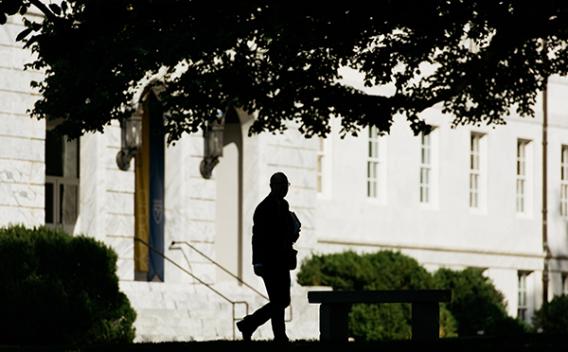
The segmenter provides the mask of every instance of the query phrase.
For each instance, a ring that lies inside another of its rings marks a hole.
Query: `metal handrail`
[[[215,265],[229,275],[245,286],[250,289],[257,294],[267,300],[270,299],[265,295],[233,273],[216,261],[187,241],[171,241],[170,247],[178,244],[182,244],[187,246],[195,251],[210,262]],[[286,319],[286,322],[289,322],[293,320],[293,314],[292,305],[289,306],[290,317]]]
[[[219,263],[208,256],[200,250],[190,243],[186,241],[172,241],[171,246],[177,244],[181,244],[185,245],[189,247],[208,260],[229,275],[245,286],[253,291],[260,296],[269,301],[269,298],[265,295],[249,284],[244,281],[239,277],[224,267]]]
[[[233,301],[223,294],[214,288],[212,286],[184,268],[176,262],[167,256],[162,252],[156,249],[144,240],[135,237],[134,239],[144,245],[152,251],[160,256],[172,264],[183,272],[190,276],[195,280],[209,289],[224,300],[232,305],[232,315],[233,321],[232,325],[233,339],[236,339],[235,323],[238,319],[236,317],[236,312],[235,308],[236,304],[245,304],[246,314],[247,316],[249,312],[249,306],[248,302],[244,301]]]

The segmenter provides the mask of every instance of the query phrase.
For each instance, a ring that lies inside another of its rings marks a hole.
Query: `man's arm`
[[[292,224],[292,229],[291,238],[292,242],[296,242],[298,239],[300,234],[301,228],[301,223],[295,213],[290,211],[290,216]]]
[[[264,244],[266,237],[266,221],[264,211],[263,211],[262,202],[256,209],[253,216],[252,241],[252,259],[253,265],[262,264],[266,261],[264,259],[266,255],[266,245]]]

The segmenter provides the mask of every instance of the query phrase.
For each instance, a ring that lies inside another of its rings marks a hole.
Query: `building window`
[[[324,195],[328,196],[330,192],[330,177],[331,173],[330,160],[330,141],[325,138],[319,138],[318,145],[316,160],[316,190],[319,195]]]
[[[426,204],[431,202],[432,178],[432,152],[431,133],[427,134],[421,133],[420,137],[421,139],[421,152],[420,175],[420,203],[426,203]]]
[[[316,164],[317,162],[316,169],[316,189],[318,193],[322,193],[323,191],[323,177],[324,169],[325,149],[324,138],[319,138],[317,156]]]
[[[568,145],[562,145],[561,150],[561,168],[560,172],[561,176],[561,182],[560,211],[562,217],[568,217]]]
[[[518,272],[518,295],[517,314],[517,318],[521,320],[526,321],[527,317],[527,278],[530,273],[524,272]]]
[[[568,273],[563,273],[561,278],[562,280],[562,285],[561,294],[564,295],[568,295]]]
[[[380,194],[379,193],[379,185],[380,179],[381,163],[379,155],[379,140],[380,138],[378,130],[374,125],[369,128],[368,148],[367,169],[367,196],[370,198],[378,198]]]
[[[45,149],[45,165],[46,169],[45,184],[45,225],[59,227],[70,233],[73,231],[78,216],[79,208],[79,139],[69,140],[64,136],[58,135],[49,130],[46,132]]]
[[[527,170],[530,169],[527,167],[528,161],[528,146],[531,141],[518,139],[517,142],[516,174],[516,209],[517,213],[526,213],[528,209],[528,196],[529,182]]]
[[[473,209],[477,209],[481,208],[482,200],[482,184],[483,186],[482,177],[482,163],[481,165],[482,146],[484,135],[479,133],[472,133],[470,136],[469,170],[469,207]]]

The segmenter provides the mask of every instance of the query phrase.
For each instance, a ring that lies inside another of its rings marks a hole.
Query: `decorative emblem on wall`
[[[163,200],[159,199],[155,199],[157,200],[153,200],[152,207],[152,213],[154,221],[156,224],[160,224],[163,220],[164,208]]]

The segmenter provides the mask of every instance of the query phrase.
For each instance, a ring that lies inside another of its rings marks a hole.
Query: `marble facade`
[[[287,198],[303,223],[302,234],[296,246],[302,259],[315,253],[335,252],[350,249],[363,252],[384,249],[399,250],[414,257],[431,270],[441,267],[459,268],[480,266],[507,298],[509,313],[514,317],[517,307],[517,276],[519,271],[530,273],[528,285],[530,313],[541,304],[543,256],[541,234],[541,201],[542,113],[538,110],[535,118],[507,117],[508,125],[501,127],[450,127],[451,117],[443,116],[439,108],[426,111],[427,121],[438,128],[438,179],[434,189],[437,201],[430,207],[420,206],[418,198],[419,143],[404,120],[397,121],[386,141],[386,198],[379,203],[366,198],[366,131],[357,138],[340,139],[336,120],[328,140],[330,167],[324,175],[329,183],[329,191],[324,196],[316,191],[316,159],[319,141],[302,137],[294,126],[282,135],[264,134],[245,138],[243,144],[243,190],[242,207],[243,279],[263,292],[262,282],[252,273],[250,263],[252,216],[255,206],[268,193],[268,179],[273,172],[284,171],[293,185]],[[88,134],[80,138],[80,212],[74,232],[92,236],[110,245],[119,254],[118,273],[122,286],[137,311],[137,341],[224,339],[233,337],[232,306],[206,287],[203,282],[235,300],[248,301],[251,310],[263,304],[264,300],[238,284],[219,281],[216,268],[207,260],[183,245],[171,246],[172,241],[187,241],[215,259],[217,189],[214,170],[213,179],[207,180],[199,174],[199,163],[203,155],[203,140],[200,134],[186,135],[166,151],[166,255],[194,276],[189,275],[170,262],[166,262],[164,283],[135,281],[133,260],[134,202],[134,168],[120,172],[114,159],[120,145],[120,128],[114,123],[101,134]],[[29,80],[42,78],[39,72],[23,71],[23,63],[31,59],[30,54],[13,41],[22,26],[16,23],[0,26],[0,211],[0,225],[19,223],[31,226],[44,224],[45,144],[45,122],[30,119],[27,111],[38,96],[29,86]],[[568,144],[567,81],[563,78],[551,78],[549,92],[549,240],[553,257],[551,261],[551,295],[562,293],[562,276],[568,273],[568,229],[565,216],[559,214],[560,192],[560,148]],[[467,205],[468,138],[472,131],[487,135],[487,185],[483,211],[471,211]],[[518,138],[531,139],[533,160],[531,191],[532,199],[528,216],[519,216],[514,212],[515,143]],[[317,308],[306,303],[306,290],[293,282],[293,300],[289,330],[292,338],[317,338]],[[252,118],[239,111],[244,136]],[[268,324],[255,337],[268,339],[271,335]],[[347,81],[356,83],[357,77],[347,77]]]

